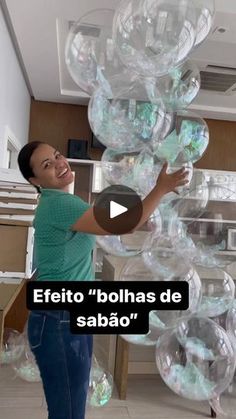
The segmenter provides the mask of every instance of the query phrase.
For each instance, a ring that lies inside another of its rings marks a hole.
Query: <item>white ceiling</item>
[[[5,6],[8,12],[34,98],[38,100],[55,102],[84,104],[88,103],[88,96],[80,90],[70,77],[64,62],[64,46],[68,24],[68,21],[76,21],[86,13],[97,8],[105,8],[114,9],[120,0],[5,0]],[[216,15],[212,33],[209,37],[190,57],[196,61],[200,69],[204,69],[208,65],[213,65],[236,68],[236,0],[216,0]],[[205,117],[232,120],[236,120],[236,93],[230,94],[211,92],[201,90],[191,107]],[[222,34],[214,31],[216,27],[224,27],[227,31]]]

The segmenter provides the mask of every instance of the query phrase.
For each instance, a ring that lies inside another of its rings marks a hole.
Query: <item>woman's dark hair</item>
[[[40,145],[45,144],[44,142],[38,141],[34,141],[25,145],[20,151],[18,157],[18,165],[21,172],[24,178],[30,183],[29,180],[30,177],[34,177],[35,176],[31,167],[30,162],[31,157],[33,153]],[[40,193],[40,187],[38,186],[33,185],[37,190],[38,193]]]

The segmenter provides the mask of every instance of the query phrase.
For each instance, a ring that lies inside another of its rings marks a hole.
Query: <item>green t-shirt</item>
[[[94,280],[94,276],[92,260],[92,253],[95,243],[95,236],[88,234],[77,232],[73,232],[70,228],[83,214],[90,206],[79,197],[56,189],[43,189],[36,212],[33,225],[35,229],[35,257],[37,272],[37,280],[54,280],[81,281]]]

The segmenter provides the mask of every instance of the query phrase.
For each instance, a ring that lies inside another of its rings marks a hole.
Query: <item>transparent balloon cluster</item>
[[[71,28],[66,44],[65,57],[68,70],[76,84],[89,95],[88,117],[91,128],[98,139],[106,148],[102,158],[102,174],[109,185],[121,184],[132,188],[144,199],[155,186],[164,161],[168,162],[168,173],[173,172],[184,166],[188,171],[188,184],[178,189],[178,193],[168,193],[141,230],[129,235],[97,237],[97,241],[106,253],[124,258],[125,263],[120,275],[120,281],[187,281],[189,285],[189,309],[185,311],[153,311],[149,313],[149,332],[145,335],[122,335],[128,342],[141,345],[156,346],[156,364],[165,383],[176,393],[186,398],[196,400],[208,400],[218,414],[229,413],[229,404],[223,402],[225,397],[233,395],[235,390],[235,358],[236,342],[235,287],[229,268],[235,258],[227,249],[228,228],[234,228],[236,193],[234,188],[228,187],[223,183],[217,184],[204,177],[201,171],[194,169],[193,165],[203,156],[209,144],[209,132],[206,122],[198,115],[189,111],[188,107],[198,95],[201,83],[199,70],[189,56],[208,36],[212,27],[215,13],[214,0],[121,0],[115,11],[106,9],[94,10],[84,16]],[[94,371],[94,376],[101,377],[99,369]]]
[[[159,206],[159,228],[150,230],[144,240],[140,254],[128,258],[120,273],[119,281],[186,281],[189,286],[189,309],[182,311],[153,311],[149,313],[149,332],[145,335],[122,335],[123,339],[133,344],[156,347],[156,363],[161,377],[174,392],[183,397],[193,400],[207,400],[218,415],[225,415],[231,418],[236,417],[233,404],[233,396],[235,392],[236,335],[235,285],[231,274],[235,267],[235,253],[227,250],[228,228],[234,228],[236,204],[236,194],[228,186],[216,185],[202,177],[202,183],[195,182],[203,172],[193,170],[189,190],[168,196]]]
[[[71,28],[68,35],[65,50],[65,60],[69,73],[78,86],[90,96],[88,115],[91,128],[99,140],[108,148],[119,153],[136,152],[146,148],[150,149],[157,158],[169,158],[170,162],[196,161],[201,158],[207,146],[209,138],[208,129],[202,118],[187,111],[183,112],[192,102],[199,92],[201,83],[199,70],[189,56],[207,37],[212,27],[215,12],[214,0],[197,0],[193,1],[181,0],[121,0],[115,11],[110,9],[95,9],[80,18]],[[117,157],[108,152],[103,158],[103,162],[117,162]],[[168,151],[169,146],[173,149],[170,157]],[[160,148],[163,140],[165,144]]]

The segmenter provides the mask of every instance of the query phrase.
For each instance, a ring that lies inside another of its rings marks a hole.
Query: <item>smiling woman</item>
[[[29,182],[38,187],[45,188],[53,188],[68,191],[68,187],[73,181],[73,175],[71,171],[70,167],[65,157],[61,155],[59,151],[47,144],[39,142],[30,143],[25,151],[33,151],[30,159],[31,173],[26,172],[27,179]],[[20,155],[18,160],[20,168],[23,174],[26,168],[23,160]]]
[[[40,197],[34,220],[37,281],[87,281],[94,280],[94,275],[92,261],[92,251],[95,244],[95,235],[105,235],[110,234],[99,226],[94,216],[93,208],[79,197],[68,193],[70,185],[73,181],[73,176],[68,161],[55,149],[49,145],[41,142],[31,142],[23,147],[18,156],[19,167],[24,177],[38,189]],[[73,335],[70,331],[70,317],[67,311],[48,311],[31,311],[28,323],[28,336],[31,349],[35,356],[41,375],[47,402],[50,419],[84,419],[92,353],[92,335]],[[187,173],[182,169],[172,174],[166,174],[166,164],[160,174],[156,185],[153,190],[143,201],[143,214],[137,228],[145,222],[154,211],[163,195],[186,183]],[[120,216],[126,225],[127,218],[132,216],[132,209]]]
[[[78,219],[85,212],[89,209],[89,205],[77,196],[68,193],[70,185],[73,181],[73,175],[66,159],[60,152],[47,144],[40,142],[32,142],[23,147],[18,156],[19,167],[24,177],[35,186],[40,194],[39,202],[34,219],[35,237],[35,247],[37,274],[37,281],[43,281],[94,280],[92,265],[92,252],[95,242],[94,235],[75,233],[70,228]],[[51,311],[31,311],[28,322],[28,337],[30,346],[39,368],[43,384],[50,419],[67,419],[84,418],[91,363],[93,340],[92,336],[82,335],[74,335],[70,333],[70,317],[67,311]]]

